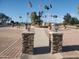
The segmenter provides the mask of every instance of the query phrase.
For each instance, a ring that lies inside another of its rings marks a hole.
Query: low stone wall
[[[34,32],[26,31],[22,33],[23,40],[23,44],[22,53],[27,54],[33,54],[34,42]]]
[[[53,39],[52,47],[53,51],[52,49],[52,53],[58,53],[62,51],[62,46],[63,34],[61,33],[53,33],[53,35],[52,33],[53,37],[52,41]]]

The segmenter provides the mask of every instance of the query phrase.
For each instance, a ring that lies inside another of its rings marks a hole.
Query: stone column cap
[[[26,30],[21,33],[23,34],[28,34],[26,33],[31,34],[35,34],[35,32],[34,31],[30,31]]]
[[[52,34],[64,34],[61,32],[52,32]]]

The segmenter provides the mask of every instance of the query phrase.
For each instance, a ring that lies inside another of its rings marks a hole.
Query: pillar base
[[[63,37],[63,33],[57,32],[55,32],[51,35],[53,35],[53,39],[51,40],[53,40],[52,47],[52,52],[53,54],[56,53],[62,52],[62,43]]]
[[[23,44],[22,53],[25,54],[33,54],[34,42],[34,32],[28,31],[24,31],[22,34],[23,39],[23,43],[21,44]]]

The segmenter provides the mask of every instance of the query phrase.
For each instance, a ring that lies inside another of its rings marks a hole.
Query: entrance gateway
[[[33,52],[34,46],[34,35],[35,35],[34,31],[26,31],[28,30],[25,31],[22,33],[23,41],[22,53],[25,54],[34,54],[34,50]],[[53,53],[52,54],[60,52],[62,52],[62,46],[63,34],[58,32],[55,32],[51,34],[53,36],[52,41],[52,42],[51,46],[49,41],[49,47],[52,47],[52,50],[49,50]]]

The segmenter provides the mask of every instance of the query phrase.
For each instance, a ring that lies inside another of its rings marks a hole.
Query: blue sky
[[[44,11],[44,15],[47,15],[49,17],[45,18],[41,18],[45,21],[48,22],[52,21],[53,22],[62,22],[63,20],[64,15],[67,13],[69,13],[73,16],[78,18],[79,20],[79,13],[78,15],[77,5],[79,4],[79,0],[5,0],[0,0],[0,12],[4,13],[9,16],[15,21],[25,22],[27,22],[25,21],[30,22],[30,16],[27,16],[26,13],[28,12],[32,13],[31,12],[35,11],[39,12],[37,11],[42,10]],[[53,7],[49,10],[48,11],[44,9],[44,5],[47,4],[48,6],[51,2],[52,6]],[[58,15],[58,18],[56,19],[50,17],[51,13],[53,15]],[[31,2],[33,6],[31,9],[28,5],[28,3],[30,1],[31,1]],[[20,16],[24,17],[21,19],[19,19],[19,15]]]

